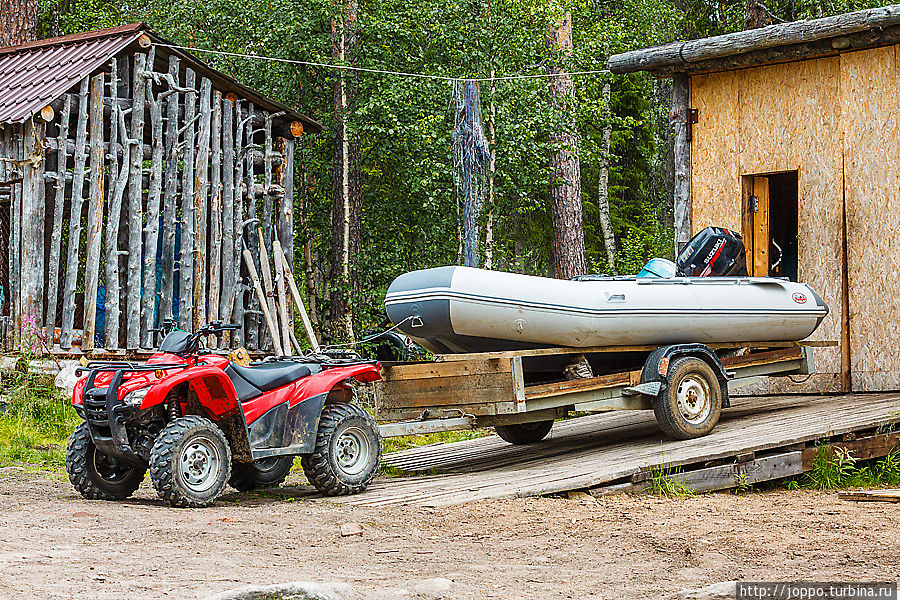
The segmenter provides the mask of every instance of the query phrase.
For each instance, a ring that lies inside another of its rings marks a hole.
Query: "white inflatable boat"
[[[435,353],[466,353],[554,346],[581,347],[616,345],[657,345],[694,342],[794,341],[809,337],[829,311],[822,299],[807,285],[774,278],[645,276],[583,278],[579,280],[561,280],[455,266],[409,272],[395,279],[387,293],[385,304],[389,318],[405,333]]]

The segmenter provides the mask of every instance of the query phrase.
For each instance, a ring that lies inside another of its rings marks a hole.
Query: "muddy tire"
[[[667,389],[654,400],[654,410],[657,421],[666,435],[675,439],[682,440],[700,437],[710,433],[717,423],[721,415],[722,403],[722,394],[719,381],[711,366],[701,359],[693,357],[684,357],[674,361],[669,368]]]
[[[537,422],[507,425],[499,425],[495,426],[495,431],[499,437],[512,444],[519,445],[531,444],[536,443],[542,440],[548,435],[554,424],[554,420],[546,420]]]
[[[301,463],[307,478],[321,493],[331,496],[355,494],[364,491],[376,476],[382,458],[382,442],[380,433],[374,419],[362,408],[354,404],[338,403],[327,405],[321,413],[314,452],[301,458]]]
[[[87,424],[82,422],[75,429],[70,437],[66,453],[66,468],[70,482],[84,498],[98,500],[121,500],[130,497],[138,488],[143,480],[146,469],[114,459],[99,452],[91,439]]]
[[[197,416],[186,416],[172,421],[157,436],[150,455],[150,473],[153,484],[159,496],[175,507],[201,507],[211,505],[224,490],[231,474],[231,452],[227,439],[221,429],[207,419]]]
[[[232,474],[229,482],[231,486],[240,491],[250,491],[262,488],[277,487],[285,481],[293,465],[294,456],[285,456],[260,459],[250,463],[233,462],[232,467]]]

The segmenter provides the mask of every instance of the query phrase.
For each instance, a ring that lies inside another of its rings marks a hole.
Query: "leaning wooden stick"
[[[246,244],[243,244],[243,257],[246,264],[264,316],[269,330],[272,337],[275,351],[281,356],[286,355],[279,343],[276,327],[273,321],[259,277],[254,264],[252,256]]]
[[[264,240],[262,228],[258,228],[260,256],[259,255],[262,274],[262,279],[269,311],[272,316],[274,327],[272,331],[273,340],[275,346],[283,349],[286,347],[281,341],[278,326],[278,317],[275,304],[275,295],[267,250]]]
[[[280,259],[282,268],[284,272],[292,295],[300,313],[302,321],[308,337],[312,345],[313,350],[316,354],[320,352],[320,346],[301,298],[288,262],[286,256],[283,252],[275,258]]]
[[[289,331],[293,326],[289,323],[288,314],[289,309],[285,291],[285,274],[283,269],[279,267],[279,257],[284,253],[278,239],[273,237],[273,255],[275,270],[275,280],[280,311],[281,336],[281,340],[285,349],[290,353],[291,345],[290,335]]]

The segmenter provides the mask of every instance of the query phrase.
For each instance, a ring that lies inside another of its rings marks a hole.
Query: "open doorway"
[[[798,274],[798,171],[784,172],[744,176],[742,181],[743,193],[743,206],[742,233],[747,251],[748,272],[752,276],[784,277],[796,282]]]

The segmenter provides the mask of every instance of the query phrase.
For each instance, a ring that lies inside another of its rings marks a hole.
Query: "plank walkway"
[[[380,477],[364,494],[333,499],[338,502],[374,506],[405,504],[425,506],[446,506],[484,499],[534,496],[595,487],[626,478],[650,468],[698,465],[747,453],[771,451],[827,437],[868,430],[900,421],[900,393],[832,396],[784,396],[735,399],[711,435],[693,440],[673,441],[664,437],[656,424],[651,411],[630,411],[598,414],[557,422],[549,437],[537,445],[513,446],[493,436],[473,440],[415,448],[385,455],[384,462],[408,472],[441,471],[440,475],[424,475],[402,478]]]

